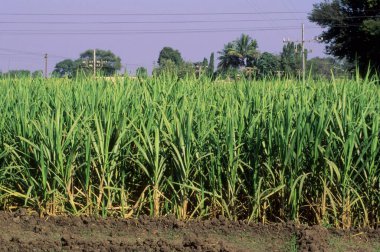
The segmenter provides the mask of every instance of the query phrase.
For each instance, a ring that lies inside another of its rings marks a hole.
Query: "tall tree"
[[[257,41],[253,39],[248,35],[242,34],[239,38],[229,43],[224,46],[223,50],[218,52],[220,55],[218,59],[220,60],[218,67],[222,70],[227,70],[231,68],[246,67],[252,67],[255,63],[259,56]]]
[[[207,58],[204,58],[201,65],[202,65],[202,70],[206,70],[208,66],[208,62]]]
[[[177,65],[171,60],[161,60],[160,64],[158,67],[154,68],[152,73],[155,77],[156,76],[164,74],[169,74],[167,73],[178,75],[178,65]]]
[[[215,68],[214,70],[214,62],[215,64],[214,56],[214,52],[212,52],[210,56],[209,63],[207,71],[209,76],[213,76],[214,72]]]
[[[302,65],[302,48],[300,44],[295,44],[294,41],[283,46],[283,49],[280,55],[280,62],[282,71],[286,74],[289,75],[297,76],[301,73]],[[305,61],[307,58],[307,52],[305,49]]]
[[[380,52],[379,48],[380,42],[380,0],[334,0],[330,1],[325,1],[321,3],[315,4],[313,9],[308,19],[326,29],[320,34],[323,38],[323,42],[327,44],[326,49],[327,53],[342,59],[346,58],[351,62],[357,62],[361,69],[362,73],[366,72],[369,66],[373,66],[376,71],[380,71]]]
[[[217,58],[219,59],[218,68],[219,71],[228,71],[229,69],[233,69],[238,68],[240,63],[238,58],[231,55],[230,53],[233,49],[234,47],[234,43],[232,42],[230,42],[226,44],[225,43],[224,47],[222,51],[218,51],[218,54],[221,55]]]
[[[177,65],[179,65],[183,63],[183,60],[180,52],[170,47],[165,47],[160,51],[158,61],[159,66],[162,66],[166,60],[170,60]]]
[[[311,74],[314,77],[321,77],[330,78],[333,76],[332,75],[336,77],[347,75],[349,71],[344,61],[342,62],[335,59],[331,57],[322,58],[318,57],[316,57],[307,61],[306,68],[307,66],[307,72]]]
[[[263,77],[268,76],[272,76],[276,75],[276,72],[280,70],[280,60],[279,56],[266,52],[264,52],[260,57],[257,62],[257,66],[260,76]]]
[[[148,75],[147,69],[144,67],[138,67],[136,70],[136,76],[140,78],[146,78]]]
[[[110,76],[114,75],[117,71],[121,69],[121,59],[112,52],[109,50],[104,50],[96,49],[96,60],[99,65],[98,69],[97,67],[99,73],[106,76]],[[83,67],[82,61],[89,60],[93,60],[93,50],[89,49],[82,53],[81,52],[79,59],[76,61]],[[87,71],[91,72],[93,70],[87,68]]]
[[[183,78],[189,75],[193,75],[195,72],[194,64],[189,62],[185,62],[182,57],[180,52],[170,47],[165,47],[160,51],[158,61],[158,67],[153,70],[153,75],[159,75],[165,73],[169,73],[174,74],[178,76],[178,78]],[[200,62],[199,65],[205,64],[205,62]]]
[[[259,56],[259,52],[257,50],[258,46],[257,41],[252,39],[249,35],[243,34],[235,42],[235,46],[234,50],[230,51],[230,54],[235,56],[239,58],[240,64],[240,66],[250,67],[254,66],[255,61],[257,60]]]
[[[62,61],[61,61],[56,64],[52,74],[57,77],[67,77],[71,78],[71,77],[75,76],[77,69],[77,63],[70,59],[66,59]]]
[[[183,78],[187,76],[191,76],[195,74],[195,71],[194,64],[190,62],[184,62],[178,66],[178,76],[179,78]]]

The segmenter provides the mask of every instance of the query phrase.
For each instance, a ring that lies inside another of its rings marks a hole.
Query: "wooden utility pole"
[[[304,42],[305,44],[304,31],[305,33],[304,23],[302,23],[302,38],[301,42],[302,52],[302,79],[304,84],[305,82],[305,74],[306,68],[305,70],[306,66],[305,57]]]
[[[45,78],[49,77],[48,76],[47,69],[48,60],[48,56],[47,52],[44,56],[45,61],[44,74]]]
[[[95,78],[96,76],[96,49],[94,49],[93,52],[93,72]]]
[[[93,68],[93,74],[94,78],[96,77],[96,73],[97,69],[101,70],[102,69],[104,64],[108,63],[108,61],[106,60],[101,59],[97,60],[96,51],[96,49],[93,49],[93,59],[87,58],[82,61],[83,67],[85,67],[89,69]]]
[[[315,37],[314,39],[306,40],[305,39],[305,27],[303,23],[302,22],[301,31],[301,41],[295,40],[297,41],[293,41],[289,39],[285,39],[284,37],[283,41],[284,43],[288,43],[292,42],[297,43],[301,43],[301,47],[302,53],[301,51],[302,59],[302,70],[301,68],[302,74],[302,79],[303,83],[305,83],[306,67],[306,62],[305,47],[305,43],[315,42],[319,42],[323,41],[323,38],[321,37]]]

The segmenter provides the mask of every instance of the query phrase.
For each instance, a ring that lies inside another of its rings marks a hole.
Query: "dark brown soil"
[[[298,251],[377,251],[380,247],[380,230],[354,230],[350,232],[342,232],[335,230],[330,230],[320,227],[297,227],[292,223],[263,225],[257,224],[248,224],[242,221],[232,222],[222,218],[203,221],[190,221],[185,223],[170,217],[155,219],[143,216],[138,219],[117,219],[109,218],[105,219],[84,217],[49,217],[41,218],[35,215],[29,215],[22,209],[14,213],[0,212],[0,251],[7,251]]]

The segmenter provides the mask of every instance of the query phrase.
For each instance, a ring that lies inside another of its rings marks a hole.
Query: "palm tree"
[[[238,58],[233,56],[232,56],[230,52],[234,51],[234,48],[235,46],[233,42],[229,42],[228,44],[224,45],[224,47],[222,51],[218,51],[218,53],[220,56],[218,57],[219,61],[218,66],[219,69],[226,70],[230,68],[238,68],[240,63]]]
[[[218,67],[222,70],[226,70],[230,68],[247,67],[252,67],[259,56],[259,52],[257,50],[258,44],[257,46],[257,41],[252,39],[249,35],[243,34],[238,39],[225,45],[223,50],[218,52],[221,55],[217,58],[220,60]]]

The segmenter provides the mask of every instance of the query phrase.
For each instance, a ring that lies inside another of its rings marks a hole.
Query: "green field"
[[[62,214],[134,217],[143,214],[158,216],[173,214],[181,219],[206,218],[222,215],[231,220],[243,219],[258,222],[293,220],[297,222],[347,228],[353,226],[377,226],[380,222],[380,89],[375,84],[379,79],[351,79],[310,81],[305,85],[293,79],[225,82],[212,82],[204,78],[179,80],[168,75],[144,80],[132,79],[121,79],[115,82],[101,79],[0,79],[0,209],[13,209],[24,206],[43,214]]]

